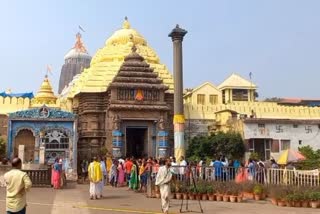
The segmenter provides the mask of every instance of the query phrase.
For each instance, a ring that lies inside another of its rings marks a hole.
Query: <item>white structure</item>
[[[259,154],[260,158],[265,160],[270,159],[271,156],[277,159],[280,153],[284,150],[290,148],[294,150],[298,150],[298,147],[306,146],[310,145],[314,149],[320,149],[320,120],[303,120],[281,119],[271,119],[252,118],[248,119],[245,119],[243,125],[244,134],[244,138],[248,145],[247,152],[255,152]]]

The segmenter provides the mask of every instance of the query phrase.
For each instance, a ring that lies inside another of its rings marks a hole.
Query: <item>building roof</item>
[[[82,40],[81,34],[79,33],[77,33],[76,36],[76,41],[74,47],[70,49],[68,53],[66,54],[64,58],[65,60],[71,58],[84,58],[91,59],[91,57],[88,52]]]
[[[229,109],[223,109],[225,110],[221,110],[214,113],[217,114],[225,112],[230,112],[232,114],[239,114],[239,113],[233,110]]]
[[[207,81],[207,82],[202,83],[201,85],[193,89],[185,89],[185,92],[184,97],[185,97],[195,92],[200,89],[206,85],[208,85],[212,87],[218,91],[220,91],[216,86],[211,83]]]
[[[112,36],[105,41],[105,46],[99,49],[93,57],[89,68],[84,70],[70,91],[67,97],[72,97],[77,94],[83,92],[105,92],[108,88],[109,85],[118,72],[121,65],[127,55],[131,53],[131,50],[134,44],[137,49],[137,53],[141,55],[145,60],[150,65],[163,81],[163,83],[169,87],[169,92],[173,92],[174,83],[172,74],[168,70],[166,66],[160,62],[159,58],[155,51],[149,46],[143,36],[134,29],[131,28],[129,21],[125,18],[122,28],[114,32]]]
[[[266,118],[246,118],[245,120],[244,118],[244,123],[252,123],[250,124],[259,123],[269,123],[286,124],[305,124],[316,125],[320,124],[320,119],[290,119]]]
[[[4,92],[0,92],[0,96],[5,97],[10,97],[23,98],[27,98],[32,99],[34,96],[33,92],[21,93],[12,93]]]
[[[240,75],[234,73],[232,74],[217,87],[221,90],[228,88],[235,89],[256,89],[257,87],[255,84],[250,81],[247,80],[240,76]]]

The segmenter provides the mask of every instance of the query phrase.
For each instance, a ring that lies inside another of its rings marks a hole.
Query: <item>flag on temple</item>
[[[48,64],[47,67],[47,75],[48,73],[52,74],[52,69],[51,65]]]

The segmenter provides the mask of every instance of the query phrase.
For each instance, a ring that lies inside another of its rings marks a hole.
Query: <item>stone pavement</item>
[[[47,188],[33,188],[27,195],[28,204],[27,211],[28,214],[103,214],[118,214],[125,213],[129,214],[133,213],[148,214],[160,214],[160,200],[156,199],[146,198],[142,193],[135,193],[124,188],[118,188],[106,187],[104,191],[104,198],[99,200],[89,200],[88,193],[89,185],[83,185],[69,184],[68,189],[59,190],[55,190]],[[283,208],[274,206],[267,202],[258,202],[230,203],[219,202],[201,201],[204,213],[213,214],[291,214],[299,213],[310,214],[320,214],[320,209],[302,208]],[[0,213],[5,213],[5,189],[0,187]],[[179,213],[180,205],[181,201],[173,200],[171,204],[170,213]],[[195,211],[200,211],[197,201],[189,201],[189,209]]]

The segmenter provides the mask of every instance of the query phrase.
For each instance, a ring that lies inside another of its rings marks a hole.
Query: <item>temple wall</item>
[[[271,118],[302,119],[320,119],[320,107],[291,106],[283,106],[276,103],[268,102],[234,102],[228,104],[206,105],[198,105],[190,103],[185,103],[185,117],[188,119],[215,119],[216,117],[215,112],[221,111],[226,109],[233,110],[241,114],[245,114],[250,117],[252,109],[256,114],[256,118]]]
[[[0,114],[6,114],[11,113],[17,111],[24,110],[28,109],[31,105],[31,101],[29,98],[25,98],[7,97],[0,96]]]

